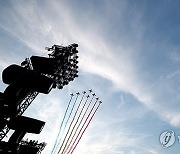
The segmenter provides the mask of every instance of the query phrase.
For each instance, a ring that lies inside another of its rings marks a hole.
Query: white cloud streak
[[[159,93],[163,94],[163,91],[153,92],[152,85],[143,80],[141,74],[138,69],[137,63],[143,37],[143,27],[141,26],[141,15],[139,11],[134,12],[133,19],[131,22],[131,28],[134,38],[131,39],[127,35],[123,38],[119,38],[119,43],[115,44],[107,38],[104,38],[107,29],[103,24],[108,22],[104,19],[100,19],[101,23],[96,22],[92,19],[88,19],[91,20],[80,24],[74,20],[78,19],[78,15],[73,13],[73,8],[69,7],[62,2],[56,1],[51,2],[47,1],[44,2],[45,7],[39,7],[38,1],[30,1],[26,2],[22,1],[13,1],[13,8],[6,8],[2,11],[1,18],[3,22],[0,23],[0,27],[4,29],[20,40],[35,52],[41,54],[44,46],[62,42],[65,44],[75,42],[79,43],[80,57],[80,69],[86,72],[98,75],[111,81],[114,83],[114,87],[118,89],[132,94],[142,103],[148,108],[155,112],[163,119],[169,122],[173,125],[180,127],[180,113],[170,113],[167,108],[163,106],[161,102],[157,102]],[[89,17],[84,14],[78,21],[87,19]],[[98,146],[96,149],[106,147],[107,142]],[[119,23],[123,22],[121,15],[119,13]],[[118,9],[123,11],[127,9],[123,4],[123,8]],[[137,141],[133,139],[131,145]],[[107,3],[105,9],[109,9]],[[45,115],[51,115],[46,111]],[[127,42],[129,38],[131,43]],[[122,144],[126,144],[124,140]],[[96,20],[98,18],[97,14]],[[112,31],[111,35],[113,35]]]

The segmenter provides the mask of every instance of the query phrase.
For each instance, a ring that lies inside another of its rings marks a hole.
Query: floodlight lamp
[[[78,48],[78,44],[74,43],[71,45],[76,48],[77,46]]]
[[[57,85],[58,90],[59,89],[62,89],[64,87],[61,85]]]

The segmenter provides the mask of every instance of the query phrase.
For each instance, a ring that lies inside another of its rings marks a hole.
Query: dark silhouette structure
[[[21,64],[21,66],[13,64],[4,69],[2,73],[2,79],[5,84],[7,84],[5,91],[0,93],[0,154],[24,154],[28,153],[35,154],[40,153],[44,148],[46,144],[44,143],[38,143],[38,141],[27,140],[25,141],[22,140],[26,133],[30,133],[39,134],[45,125],[44,121],[39,120],[28,117],[22,116],[23,113],[33,101],[39,93],[47,94],[54,88],[62,89],[66,85],[76,77],[78,77],[78,67],[77,65],[78,61],[77,50],[78,44],[72,44],[68,46],[53,45],[50,49],[47,46],[46,50],[52,52],[46,57],[33,56],[24,60]],[[15,130],[7,142],[2,141],[10,129]]]

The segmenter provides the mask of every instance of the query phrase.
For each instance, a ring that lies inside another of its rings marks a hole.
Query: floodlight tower
[[[51,47],[46,47],[45,49],[51,52],[48,56],[49,57],[32,56],[21,63],[21,66],[13,64],[4,69],[2,75],[3,82],[8,85],[4,92],[0,94],[0,152],[5,154],[9,152],[14,154],[18,152],[21,154],[28,150],[33,154],[41,152],[45,146],[45,143],[39,143],[35,141],[29,141],[23,142],[22,139],[26,133],[32,133],[39,134],[43,128],[45,124],[45,122],[35,119],[23,116],[22,115],[24,112],[33,101],[39,93],[47,94],[54,88],[62,89],[66,85],[75,78],[78,77],[78,61],[77,50],[78,44],[75,43],[67,46],[55,45]],[[10,129],[15,130],[8,142],[3,142],[2,140],[6,135]]]

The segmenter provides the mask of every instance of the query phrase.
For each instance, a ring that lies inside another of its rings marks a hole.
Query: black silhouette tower
[[[45,48],[51,53],[46,57],[32,56],[21,63],[21,66],[13,64],[4,69],[2,73],[2,79],[4,83],[8,85],[4,92],[0,93],[0,154],[23,154],[28,153],[35,154],[40,153],[44,148],[46,144],[44,143],[38,143],[38,141],[28,140],[24,141],[22,140],[26,133],[30,133],[39,134],[43,128],[46,122],[28,117],[22,116],[23,113],[33,101],[39,93],[47,94],[54,88],[62,89],[66,85],[76,77],[78,77],[78,62],[77,49],[78,45],[74,43],[68,46],[54,45],[50,48]],[[14,130],[14,132],[9,139],[8,142],[2,141],[10,129]]]

